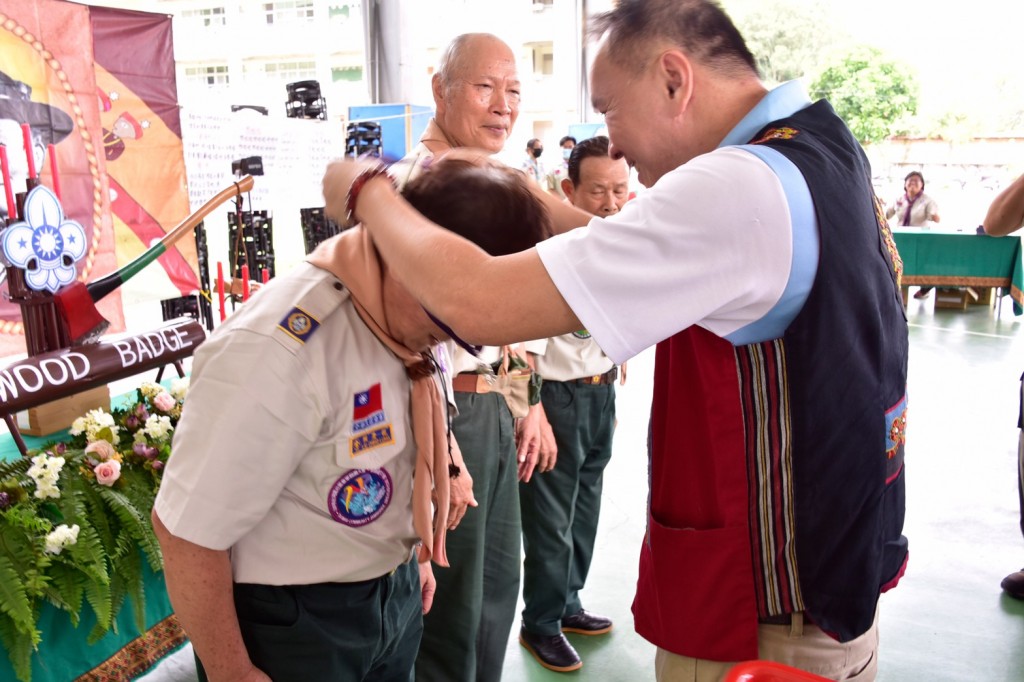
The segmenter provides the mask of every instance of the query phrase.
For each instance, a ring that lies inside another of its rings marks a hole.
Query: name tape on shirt
[[[363,433],[358,434],[350,438],[350,448],[351,456],[355,457],[373,449],[394,443],[392,428],[390,423]]]

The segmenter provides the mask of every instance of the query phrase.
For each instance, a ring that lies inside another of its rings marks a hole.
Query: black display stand
[[[323,241],[338,234],[344,229],[328,218],[323,207],[309,208],[300,209],[300,218],[304,241],[305,253],[309,254]]]
[[[272,233],[272,219],[267,211],[237,211],[229,214],[229,246],[228,261],[231,265],[231,277],[240,279],[242,275],[242,265],[248,265],[250,280],[261,281],[263,271],[266,270],[271,278],[276,275]]]
[[[211,301],[212,297],[207,240],[204,223],[200,223],[195,229],[195,237],[200,285],[200,291],[195,295],[166,299],[161,301],[162,314],[164,321],[184,317],[189,317],[202,323],[209,332],[214,330],[214,321]]]

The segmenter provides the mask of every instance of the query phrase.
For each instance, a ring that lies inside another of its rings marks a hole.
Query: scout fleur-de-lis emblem
[[[24,221],[15,222],[3,232],[2,245],[4,255],[9,263],[25,270],[25,282],[33,290],[55,293],[59,288],[72,282],[76,276],[75,263],[83,257],[86,251],[86,233],[78,222],[65,219],[64,211],[55,194],[47,187],[41,185],[32,189],[27,196],[24,206]]]

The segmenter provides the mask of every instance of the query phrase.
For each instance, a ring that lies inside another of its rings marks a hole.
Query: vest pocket
[[[647,537],[642,548],[639,580],[634,612],[638,632],[656,645],[681,655],[725,661],[734,661],[757,658],[757,611],[751,565],[748,530],[740,526],[705,530],[683,529],[664,526],[649,515]]]

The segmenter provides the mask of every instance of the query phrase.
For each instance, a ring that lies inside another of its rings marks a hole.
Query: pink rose
[[[111,486],[119,479],[121,470],[121,463],[116,460],[111,459],[100,463],[95,467],[94,472],[97,482],[102,485]]]
[[[93,454],[101,461],[105,461],[111,459],[116,453],[112,444],[105,440],[97,440],[88,444],[84,451],[86,454]]]
[[[153,399],[153,403],[156,408],[162,412],[168,412],[174,408],[177,404],[177,402],[167,391],[157,394]]]

